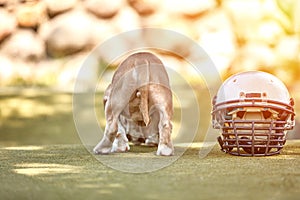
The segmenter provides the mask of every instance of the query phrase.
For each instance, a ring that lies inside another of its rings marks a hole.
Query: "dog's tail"
[[[148,60],[146,60],[146,68],[147,66],[146,73],[146,84],[142,86],[139,90],[140,94],[140,99],[141,99],[139,107],[141,114],[142,112],[143,120],[144,122],[147,127],[150,122],[149,113],[148,105],[149,91],[150,69],[150,64]]]

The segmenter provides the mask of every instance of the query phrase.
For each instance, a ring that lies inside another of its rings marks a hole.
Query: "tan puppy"
[[[130,149],[128,142],[129,141],[136,145],[139,145],[143,143],[148,146],[157,146],[158,144],[159,132],[158,127],[159,113],[151,111],[149,115],[152,120],[150,121],[148,126],[143,126],[143,119],[138,120],[141,115],[139,107],[138,108],[141,96],[140,92],[136,92],[136,98],[135,98],[129,102],[129,105],[131,117],[130,119],[126,118],[122,113],[119,118],[118,125],[118,131],[112,147],[112,152],[124,152]],[[111,92],[111,83],[107,88],[104,93],[103,102],[104,108],[109,97]]]
[[[173,114],[172,94],[169,84],[169,79],[167,73],[163,64],[154,54],[146,52],[136,53],[131,55],[120,64],[114,75],[111,83],[107,89],[104,96],[105,106],[106,125],[103,138],[94,149],[94,154],[106,154],[112,152],[123,152],[129,150],[128,140],[126,136],[126,128],[131,126],[135,127],[139,126],[143,128],[142,135],[149,131],[148,135],[153,135],[158,132],[159,136],[157,155],[174,155],[174,150],[171,138],[172,126],[171,121]]]

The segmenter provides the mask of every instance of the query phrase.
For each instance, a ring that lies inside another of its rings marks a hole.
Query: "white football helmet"
[[[222,136],[217,137],[222,151],[233,155],[250,156],[262,156],[279,154],[285,143],[287,131],[293,129],[295,123],[294,116],[294,102],[289,93],[285,85],[276,77],[268,73],[257,71],[250,71],[233,75],[223,83],[213,101],[212,120],[213,128],[222,129]]]

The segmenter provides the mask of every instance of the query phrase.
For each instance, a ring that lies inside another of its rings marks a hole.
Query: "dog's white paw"
[[[145,141],[145,145],[148,146],[158,146],[158,144],[159,140],[158,135],[153,135],[155,136],[149,136]]]
[[[130,147],[128,143],[125,143],[127,144],[117,145],[113,144],[113,148],[112,146],[111,152],[126,152],[130,150]]]
[[[158,149],[156,155],[163,156],[170,156],[174,155],[174,151],[173,147],[170,147],[165,144],[160,144],[158,147]]]
[[[111,147],[108,147],[104,148],[94,148],[93,151],[94,154],[109,154],[110,153],[112,148]]]
[[[111,152],[126,152],[130,150],[130,147],[128,143],[128,140],[125,134],[117,134],[117,135],[113,143],[112,147]]]

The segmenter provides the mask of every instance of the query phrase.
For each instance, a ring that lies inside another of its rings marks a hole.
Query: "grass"
[[[72,94],[42,92],[36,93],[29,90],[21,92],[13,92],[0,96],[1,107],[0,126],[0,199],[88,199],[125,199],[170,199],[174,200],[183,199],[300,199],[300,140],[294,140],[288,141],[281,154],[277,156],[248,158],[228,155],[221,152],[217,146],[204,158],[199,157],[200,147],[191,147],[186,150],[181,147],[176,147],[176,157],[159,157],[154,155],[155,148],[150,148],[132,145],[129,153],[95,156],[90,153],[92,147],[85,148],[80,143],[74,124],[72,113]],[[161,169],[146,173],[130,173],[114,169],[127,167],[127,171],[131,171],[156,168],[160,163],[168,163]]]
[[[154,148],[135,147],[128,153],[99,156],[93,156],[81,145],[22,146],[16,147],[0,147],[1,166],[0,181],[1,186],[0,191],[1,199],[131,199],[259,199],[299,199],[300,169],[300,140],[288,143],[281,155],[258,158],[249,158],[233,156],[222,153],[217,146],[205,158],[199,159],[199,148],[190,148],[177,160],[171,165],[159,170],[149,173],[135,174],[122,172],[111,168],[99,162],[96,158],[103,157],[114,160],[130,157],[140,158],[141,152],[152,154]],[[141,161],[133,165],[151,164],[151,160],[141,159]],[[159,159],[165,160],[170,158],[164,157]],[[180,146],[175,149],[180,152]]]

